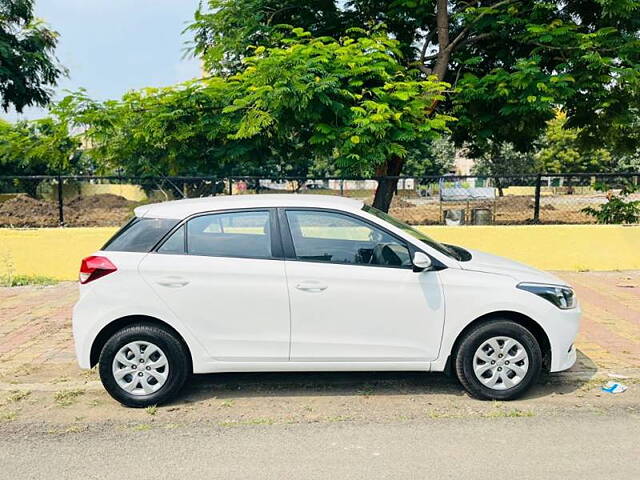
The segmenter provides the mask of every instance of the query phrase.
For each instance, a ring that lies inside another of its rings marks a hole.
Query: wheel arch
[[[456,358],[459,346],[463,338],[471,329],[495,319],[506,319],[511,320],[529,330],[536,339],[542,352],[543,364],[543,369],[548,372],[551,365],[551,345],[547,334],[540,324],[530,317],[519,312],[507,310],[501,310],[484,314],[475,319],[464,327],[458,334],[451,350],[445,369],[448,374],[453,371],[452,366],[453,362]]]
[[[130,325],[137,323],[145,323],[160,327],[168,331],[176,337],[182,344],[187,352],[191,371],[193,371],[193,354],[183,336],[176,329],[166,322],[155,317],[144,315],[128,315],[112,321],[102,328],[93,341],[90,352],[90,366],[93,367],[97,364],[103,347],[110,337],[118,331]]]

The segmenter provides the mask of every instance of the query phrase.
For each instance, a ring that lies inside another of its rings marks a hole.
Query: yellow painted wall
[[[547,270],[611,270],[640,269],[640,226],[574,225],[547,225],[543,226],[470,226],[455,227],[437,226],[419,227],[434,238],[444,243],[451,243],[508,257]],[[5,273],[11,263],[16,274],[44,275],[64,280],[76,280],[81,259],[100,248],[116,230],[115,228],[47,228],[41,229],[0,229],[0,275]]]
[[[532,225],[530,226],[460,226],[456,227],[436,226],[418,227],[429,235],[443,243],[454,244],[503,256],[546,270],[625,270],[640,269],[640,225],[629,226],[611,225]]]
[[[6,274],[8,268],[12,268],[15,274],[36,275],[42,275],[64,280],[73,280],[77,279],[81,259],[99,249],[117,229],[112,227],[104,228],[53,228],[31,229],[0,229],[0,275]]]

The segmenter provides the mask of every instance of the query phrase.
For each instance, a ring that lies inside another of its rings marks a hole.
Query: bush
[[[638,187],[629,181],[622,184],[621,190],[617,194],[608,186],[604,184],[596,184],[595,189],[599,191],[607,191],[607,203],[595,208],[591,207],[584,208],[581,211],[596,218],[598,224],[630,224],[640,222],[640,200],[629,200],[628,197],[633,193],[638,190]]]

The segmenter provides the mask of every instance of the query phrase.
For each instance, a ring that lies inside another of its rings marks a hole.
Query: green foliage
[[[433,1],[350,0],[345,2],[329,0],[208,0],[202,2],[195,14],[194,22],[186,28],[194,37],[192,48],[194,54],[204,60],[204,66],[208,71],[219,74],[237,73],[244,69],[243,58],[252,54],[250,49],[260,46],[267,48],[278,46],[282,40],[288,36],[289,27],[297,27],[317,38],[327,36],[335,38],[352,34],[351,30],[384,23],[391,36],[397,40],[397,47],[402,54],[406,65],[415,58],[416,49],[413,43],[415,36],[428,20],[434,18]]]
[[[624,154],[620,155],[617,159],[616,165],[614,169],[621,172],[640,172],[640,148],[634,152],[628,154]]]
[[[633,108],[637,107],[640,81],[638,25],[637,20],[640,9],[639,1],[566,2],[538,1],[497,2],[501,7],[482,8],[464,7],[461,21],[476,32],[466,37],[470,40],[453,55],[452,71],[460,70],[460,80],[457,85],[458,93],[453,100],[455,114],[460,118],[458,136],[481,146],[486,138],[512,141],[521,150],[531,149],[531,143],[543,130],[547,121],[552,119],[559,104],[567,114],[567,128],[579,128],[578,141],[593,148],[601,145],[603,138],[623,137],[632,116]]]
[[[231,78],[241,93],[224,112],[242,114],[238,126],[230,138],[243,139],[266,136],[279,145],[295,137],[315,155],[333,158],[337,166],[352,174],[370,173],[376,166],[382,165],[391,157],[405,158],[410,148],[421,148],[424,142],[439,136],[453,118],[438,114],[427,116],[427,110],[434,100],[442,99],[446,85],[432,78],[424,80],[418,77],[417,72],[404,69],[398,61],[397,42],[383,33],[366,34],[362,30],[357,38],[344,37],[339,41],[329,38],[310,38],[302,31],[294,29],[299,38],[287,40],[283,46],[269,49],[245,60],[247,67],[243,72]]]
[[[293,29],[291,37],[283,38],[279,46],[253,49],[253,56],[243,58],[244,70],[230,77],[213,76],[173,87],[130,92],[119,101],[93,102],[82,91],[64,100],[59,107],[62,116],[85,128],[85,135],[93,145],[91,156],[101,161],[107,170],[121,169],[130,174],[180,173],[219,174],[234,171],[305,176],[314,163],[319,162],[352,174],[370,174],[390,157],[406,158],[410,151],[424,150],[429,141],[444,131],[451,117],[426,113],[434,101],[442,98],[447,85],[432,78],[422,80],[416,72],[402,67],[396,42],[383,31],[354,31],[351,36],[336,40],[329,37],[315,38],[300,29]]]
[[[441,175],[447,173],[453,168],[456,154],[456,148],[448,135],[443,137],[435,138],[429,142],[422,148],[409,150],[404,169],[404,174],[410,176],[424,176]]]
[[[491,176],[527,174],[536,173],[540,168],[531,153],[517,151],[513,144],[506,142],[496,145],[489,141],[487,151],[477,159],[473,169],[473,174],[481,176]]]
[[[606,184],[596,184],[595,189],[601,191],[607,191],[607,202],[597,207],[589,207],[582,209],[582,211],[596,218],[597,222],[603,224],[631,224],[640,222],[640,200],[630,200],[629,196],[638,190],[638,187],[629,181],[625,181],[617,193]]]
[[[344,25],[335,2],[328,0],[297,0],[296,2],[279,0],[209,0],[206,8],[200,7],[195,14],[193,23],[186,30],[194,35],[193,49],[196,56],[203,59],[205,68],[209,71],[222,74],[230,72],[237,73],[244,69],[243,58],[251,53],[251,49],[256,46],[271,47],[277,46],[282,39],[288,37],[288,30],[281,28],[281,24],[299,27],[317,37],[341,35],[344,31]]]
[[[81,174],[92,173],[91,164],[88,156],[81,151],[82,143],[80,138],[69,131],[68,123],[55,116],[45,118],[32,121],[22,121],[12,124],[5,121],[0,121],[0,170],[5,176],[20,175]],[[38,194],[39,180],[20,179],[6,180],[0,179],[0,190],[5,191],[25,192],[34,197]]]
[[[221,116],[221,112],[233,94],[229,84],[219,79],[209,79],[205,82],[188,82],[174,87],[160,88],[149,88],[129,92],[120,99],[97,102],[89,98],[83,90],[64,99],[58,106],[62,117],[83,131],[89,147],[89,153],[99,165],[98,173],[104,174],[117,172],[129,175],[165,175],[216,174],[227,164],[242,154],[242,145],[231,149],[225,136],[233,130],[227,117]]]
[[[552,0],[493,0],[477,2],[448,0],[444,25],[437,26],[436,0],[364,0],[304,2],[288,0],[209,0],[190,28],[195,32],[195,53],[204,56],[206,67],[212,72],[236,73],[243,68],[242,59],[247,56],[251,45],[270,47],[277,46],[283,34],[277,24],[289,24],[319,36],[330,34],[335,37],[347,34],[351,29],[384,22],[402,54],[400,62],[404,67],[418,67],[426,77],[435,72],[443,72],[443,79],[455,87],[445,102],[438,103],[439,112],[459,118],[452,128],[456,145],[468,144],[474,156],[486,153],[493,145],[509,142],[519,151],[530,151],[559,106],[567,115],[567,129],[578,129],[577,142],[594,150],[602,146],[602,138],[616,151],[633,152],[640,141],[633,127],[640,105],[640,39],[639,30],[640,0],[571,2]],[[438,33],[449,33],[440,39]]]
[[[578,139],[580,134],[580,129],[565,128],[567,122],[565,112],[558,112],[555,118],[549,121],[547,128],[540,140],[538,150],[535,155],[541,171],[548,173],[608,172],[616,166],[612,159],[611,153],[603,148],[592,149],[579,143]]]
[[[69,131],[67,122],[55,117],[48,117],[33,121],[23,121],[12,124],[4,121],[0,122],[0,165],[5,175],[34,175],[56,173],[68,174],[73,173],[82,173],[82,156],[80,152],[81,142],[77,136],[73,136]]]
[[[54,56],[54,52],[58,39],[58,34],[48,28],[39,20],[33,17],[33,0],[1,0],[0,5],[0,94],[2,107],[6,112],[11,105],[19,112],[22,112],[25,106],[44,106],[49,103],[52,94],[51,89],[65,72],[64,68],[60,66]]]
[[[60,281],[50,277],[37,275],[0,275],[0,287],[14,287],[32,285],[47,286],[56,284]]]

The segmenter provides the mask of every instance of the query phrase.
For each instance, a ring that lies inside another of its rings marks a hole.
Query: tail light
[[[81,284],[85,284],[116,271],[116,267],[108,258],[100,256],[90,256],[83,259],[81,265],[79,279]]]

